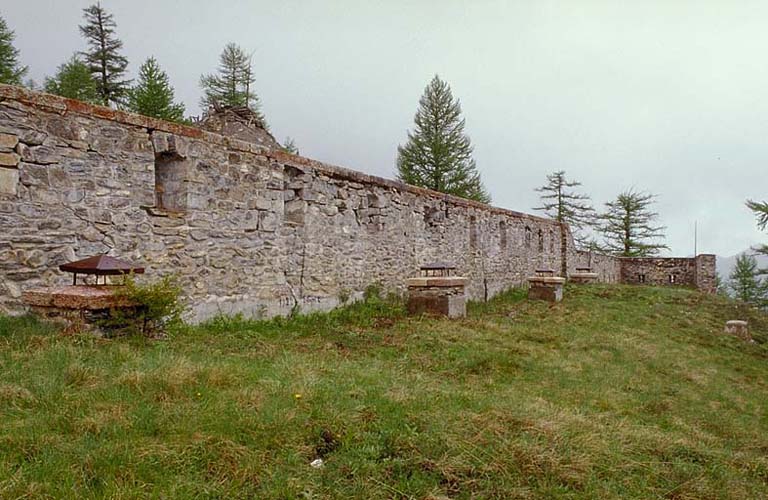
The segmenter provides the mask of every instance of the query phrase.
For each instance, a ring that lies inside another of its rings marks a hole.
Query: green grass
[[[103,498],[595,498],[768,498],[768,343],[768,318],[724,300],[685,290],[596,286],[567,289],[565,302],[555,305],[525,300],[523,291],[513,291],[486,304],[472,304],[466,320],[406,318],[400,304],[375,299],[330,313],[259,322],[223,317],[162,342],[135,337],[108,340],[58,334],[53,328],[27,318],[0,318],[0,497]],[[750,318],[758,344],[748,344],[721,334],[725,321],[746,315]],[[318,456],[326,462],[320,470],[308,466]]]

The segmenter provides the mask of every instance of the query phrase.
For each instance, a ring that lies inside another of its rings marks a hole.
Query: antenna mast
[[[697,238],[698,234],[697,233],[697,221],[695,221],[694,226],[694,256],[695,258],[698,254],[697,247]]]

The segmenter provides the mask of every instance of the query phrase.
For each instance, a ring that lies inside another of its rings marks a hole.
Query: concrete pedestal
[[[565,282],[565,278],[560,277],[540,276],[535,276],[528,278],[529,285],[528,296],[529,299],[542,300],[553,302],[560,302],[563,297],[563,286]]]
[[[409,296],[407,305],[408,313],[415,315],[424,313],[439,316],[446,316],[451,318],[466,317],[466,311],[465,286],[468,278],[460,277],[420,277],[408,279],[407,283]]]

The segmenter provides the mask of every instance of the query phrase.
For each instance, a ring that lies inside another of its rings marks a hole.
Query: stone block
[[[42,145],[47,138],[49,136],[44,132],[32,129],[28,129],[21,131],[19,138],[21,142],[29,146]]]
[[[735,336],[747,342],[754,342],[749,331],[748,325],[748,321],[736,320],[731,320],[726,323],[724,333]]]
[[[0,168],[0,195],[4,194],[9,195],[16,195],[18,191],[19,177],[19,171],[16,169]]]
[[[551,302],[558,302],[562,301],[563,295],[563,286],[566,278],[546,276],[536,276],[528,278],[529,285],[528,298],[535,300],[543,300]]]
[[[0,133],[0,149],[9,151],[15,148],[19,141],[16,135]]]
[[[189,150],[189,142],[184,138],[173,134],[157,131],[151,133],[151,141],[155,154],[179,159],[183,159],[187,158]]]
[[[55,147],[44,145],[28,147],[20,143],[16,150],[20,153],[22,161],[42,165],[58,163],[60,158],[60,154]]]
[[[279,221],[277,215],[271,212],[259,212],[259,230],[266,232],[274,232],[278,229]]]
[[[456,318],[466,316],[466,309],[465,286],[467,279],[462,277],[439,278],[429,277],[412,278],[407,281],[409,295],[407,306],[408,314],[426,314]]]
[[[13,152],[0,152],[0,167],[16,167],[18,164],[20,159],[19,155]]]
[[[301,200],[293,200],[285,204],[285,218],[286,222],[297,224],[304,224],[307,208],[307,203]]]
[[[586,284],[597,283],[599,280],[599,276],[597,273],[587,272],[574,272],[569,277],[569,282],[576,284]]]

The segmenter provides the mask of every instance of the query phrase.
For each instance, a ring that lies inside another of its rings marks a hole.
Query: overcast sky
[[[537,203],[536,188],[548,173],[561,168],[580,182],[598,205],[630,187],[659,194],[657,208],[666,227],[671,254],[693,254],[694,220],[699,222],[699,251],[729,256],[767,238],[757,230],[743,200],[768,198],[768,1],[529,1],[453,0],[387,1],[104,0],[101,5],[114,14],[132,75],[146,57],[154,55],[169,74],[178,96],[193,114],[199,113],[199,75],[214,70],[222,47],[232,40],[253,54],[257,89],[272,130],[279,140],[293,136],[303,155],[392,179],[397,145],[404,142],[423,89],[435,72],[448,81],[462,105],[477,162],[495,205],[527,212]],[[34,79],[40,81],[84,44],[77,30],[86,0],[3,0],[0,12],[17,35],[16,44]]]

